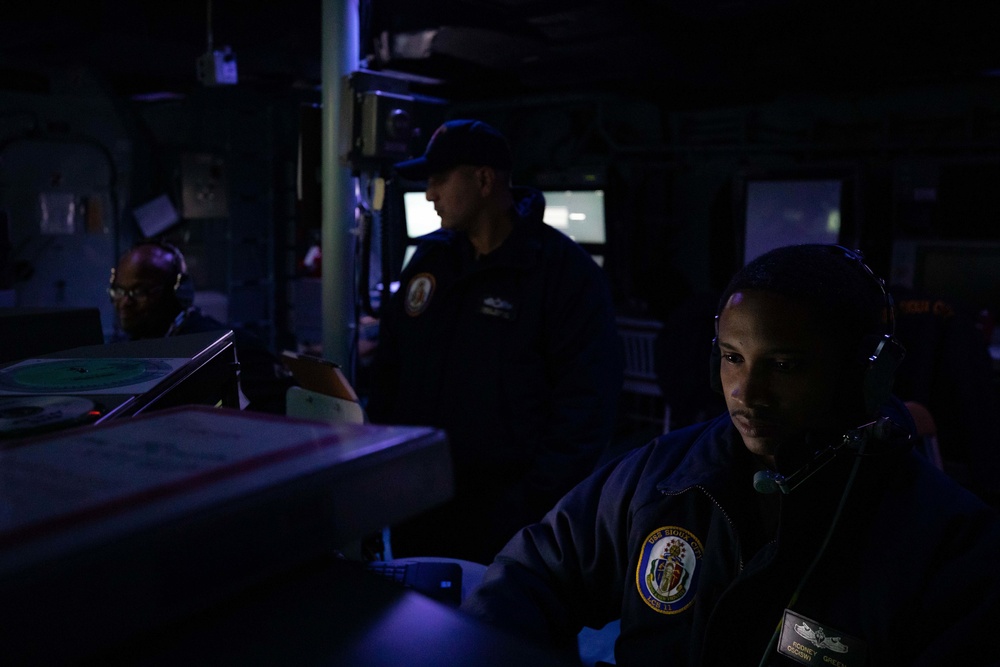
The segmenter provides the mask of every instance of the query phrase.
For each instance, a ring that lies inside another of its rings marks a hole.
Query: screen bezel
[[[839,183],[839,204],[840,226],[836,237],[825,237],[819,234],[803,235],[798,238],[784,234],[765,250],[780,246],[801,243],[834,243],[850,247],[857,247],[859,242],[859,217],[857,209],[857,174],[852,168],[826,168],[777,170],[744,170],[737,175],[734,186],[735,256],[738,266],[744,266],[752,257],[748,257],[748,217],[750,213],[750,190],[756,184],[774,184],[779,183],[800,184],[804,187],[815,187],[821,183]]]

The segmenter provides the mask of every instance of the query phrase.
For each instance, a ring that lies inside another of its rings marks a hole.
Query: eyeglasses
[[[144,301],[150,297],[162,291],[164,288],[159,286],[149,287],[144,287],[140,286],[128,289],[116,284],[113,284],[108,287],[108,294],[113,301],[117,301],[125,297],[127,297],[135,301]]]

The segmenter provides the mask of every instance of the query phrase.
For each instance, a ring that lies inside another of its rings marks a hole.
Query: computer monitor
[[[988,310],[994,313],[1000,312],[1000,281],[996,280],[1000,273],[1000,243],[975,241],[927,240],[898,240],[893,245],[891,282],[909,287],[954,301],[972,312]]]
[[[606,243],[604,190],[576,190],[544,191],[546,205],[543,216],[544,222],[561,231],[574,240],[583,245],[602,245]]]
[[[841,179],[789,179],[785,180],[747,179],[745,196],[743,260],[744,264],[772,249],[785,245],[808,243],[834,244],[840,242],[842,226],[842,206],[843,184]]]
[[[603,248],[606,242],[604,190],[573,190],[543,191],[546,203],[543,215],[543,222],[561,231],[588,250],[599,264],[603,262]],[[433,202],[428,202],[423,191],[403,192],[403,209],[407,242],[402,265],[406,266],[413,254],[416,239],[439,228],[441,220],[434,209]]]
[[[65,308],[31,308],[17,307],[0,309],[0,339],[5,343],[0,348],[0,363],[12,362],[67,349],[89,345],[99,345],[105,342],[99,309],[95,307]]]
[[[403,193],[404,216],[406,233],[407,238],[412,241],[439,228],[441,223],[440,218],[436,212],[433,203],[427,200],[424,191],[413,191]]]

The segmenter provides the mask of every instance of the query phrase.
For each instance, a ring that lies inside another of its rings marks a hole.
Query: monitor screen
[[[807,243],[839,243],[841,234],[842,179],[798,179],[782,180],[762,179],[746,181],[744,220],[744,264],[766,252],[779,246]]]
[[[543,192],[546,203],[542,219],[545,223],[561,231],[575,241],[586,246],[601,246],[606,243],[604,190],[560,190]],[[441,223],[432,203],[427,200],[423,191],[403,192],[403,209],[407,242],[402,263],[404,269],[415,251],[414,240],[439,228]],[[596,262],[603,265],[603,256],[591,253]],[[589,247],[592,252],[600,249]]]
[[[604,209],[604,190],[561,190],[563,191],[544,191],[546,205],[543,215],[543,222],[561,231],[577,242],[583,244],[604,244],[606,240]],[[436,213],[432,202],[427,201],[423,192],[414,191],[404,193],[403,198],[406,235],[411,240],[440,228],[440,218]]]
[[[435,211],[433,203],[427,200],[423,191],[413,191],[403,193],[404,215],[405,219],[406,235],[409,239],[414,239],[436,230],[440,227],[440,218]]]
[[[604,244],[606,240],[604,190],[564,190],[562,191],[544,191],[546,205],[543,217],[545,223],[561,231],[577,242],[583,244]]]
[[[987,309],[993,312],[1000,312],[1000,282],[997,278],[1000,274],[1000,243],[969,242],[927,241],[916,243],[912,258],[912,286],[920,290],[955,301],[974,312]]]

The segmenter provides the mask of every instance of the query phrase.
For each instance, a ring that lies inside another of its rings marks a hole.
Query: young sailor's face
[[[838,385],[843,359],[830,335],[816,323],[814,313],[804,304],[780,295],[756,290],[748,290],[732,294],[719,316],[718,343],[721,354],[721,380],[728,411],[747,448],[773,468],[775,455],[783,446],[797,449],[784,451],[795,459],[810,454],[804,450],[807,432],[834,430],[837,422]]]

